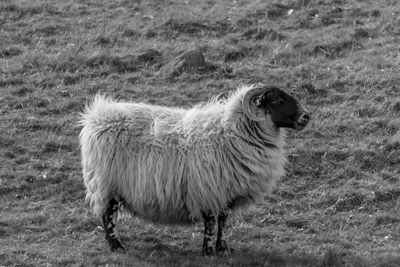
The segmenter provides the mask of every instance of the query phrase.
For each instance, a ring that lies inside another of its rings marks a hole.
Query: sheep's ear
[[[242,101],[242,105],[245,115],[250,119],[254,121],[263,121],[266,119],[265,116],[265,112],[262,108],[261,104],[261,100],[264,95],[264,93],[268,90],[266,86],[262,85],[259,85],[255,87],[246,92],[246,93],[243,97]]]

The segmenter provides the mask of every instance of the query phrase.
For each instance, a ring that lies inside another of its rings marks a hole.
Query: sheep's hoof
[[[110,244],[111,253],[112,252],[123,253],[125,252],[125,248],[122,245],[119,240],[115,239],[111,240],[109,244]]]
[[[227,249],[217,250],[216,254],[217,252],[217,255],[229,255],[233,254],[233,251],[235,251],[231,248],[225,248]]]
[[[228,247],[226,241],[222,240],[220,244],[216,245],[216,254],[219,255],[231,255],[233,253],[233,249]]]

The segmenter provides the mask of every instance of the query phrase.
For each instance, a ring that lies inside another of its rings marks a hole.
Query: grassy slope
[[[24,1],[2,0],[0,7],[0,265],[133,265],[222,265],[311,266],[398,266],[400,243],[400,167],[400,98],[399,77],[400,5],[395,1],[298,0],[284,2],[294,10],[290,15],[284,6],[272,5],[273,1],[200,1],[83,1]],[[205,258],[198,256],[203,232],[201,225],[186,228],[149,225],[137,220],[128,220],[121,224],[121,232],[128,251],[126,255],[110,254],[106,248],[102,231],[84,203],[84,187],[81,180],[76,115],[96,92],[103,92],[119,98],[168,105],[188,106],[245,83],[280,83],[298,96],[313,113],[313,122],[304,132],[289,134],[288,147],[290,163],[287,175],[272,196],[267,198],[264,204],[232,217],[227,237],[237,253],[231,257]],[[200,47],[210,62],[232,67],[233,72],[227,75],[218,72],[201,75],[186,73],[175,79],[167,79],[158,73],[160,67],[182,52],[195,46]],[[161,53],[159,57],[140,57],[149,47]]]

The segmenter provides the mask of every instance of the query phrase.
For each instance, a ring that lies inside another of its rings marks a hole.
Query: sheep
[[[309,123],[310,115],[302,107],[295,98],[276,86],[253,85],[239,87],[224,100],[214,99],[187,109],[138,103],[121,103],[100,95],[96,96],[92,104],[88,105],[81,115],[80,124],[82,128],[80,135],[83,179],[87,190],[86,198],[93,207],[95,214],[102,219],[105,231],[105,236],[111,251],[124,251],[115,229],[120,209],[154,223],[187,224],[204,220],[204,235],[202,255],[210,255],[233,252],[222,237],[228,215],[233,210],[261,200],[284,174],[286,162],[284,148],[285,128],[301,130]],[[215,249],[211,243],[218,223]]]

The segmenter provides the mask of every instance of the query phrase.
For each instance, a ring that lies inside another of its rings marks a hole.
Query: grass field
[[[299,0],[285,1],[237,0],[154,0],[150,1],[106,0],[0,0],[0,266],[211,266],[400,266],[400,3],[395,0]],[[280,85],[299,98],[312,113],[312,123],[301,133],[289,132],[287,144],[289,162],[287,174],[274,192],[265,199],[265,203],[243,211],[230,219],[227,238],[235,252],[232,256],[200,257],[203,226],[186,227],[151,225],[134,218],[121,222],[120,231],[127,254],[109,253],[100,224],[84,202],[85,192],[80,170],[77,118],[87,102],[99,91],[120,99],[174,106],[189,106],[241,85],[261,82]],[[172,76],[168,66],[179,54],[194,48],[202,50],[207,62],[216,66],[205,71],[183,71]]]

